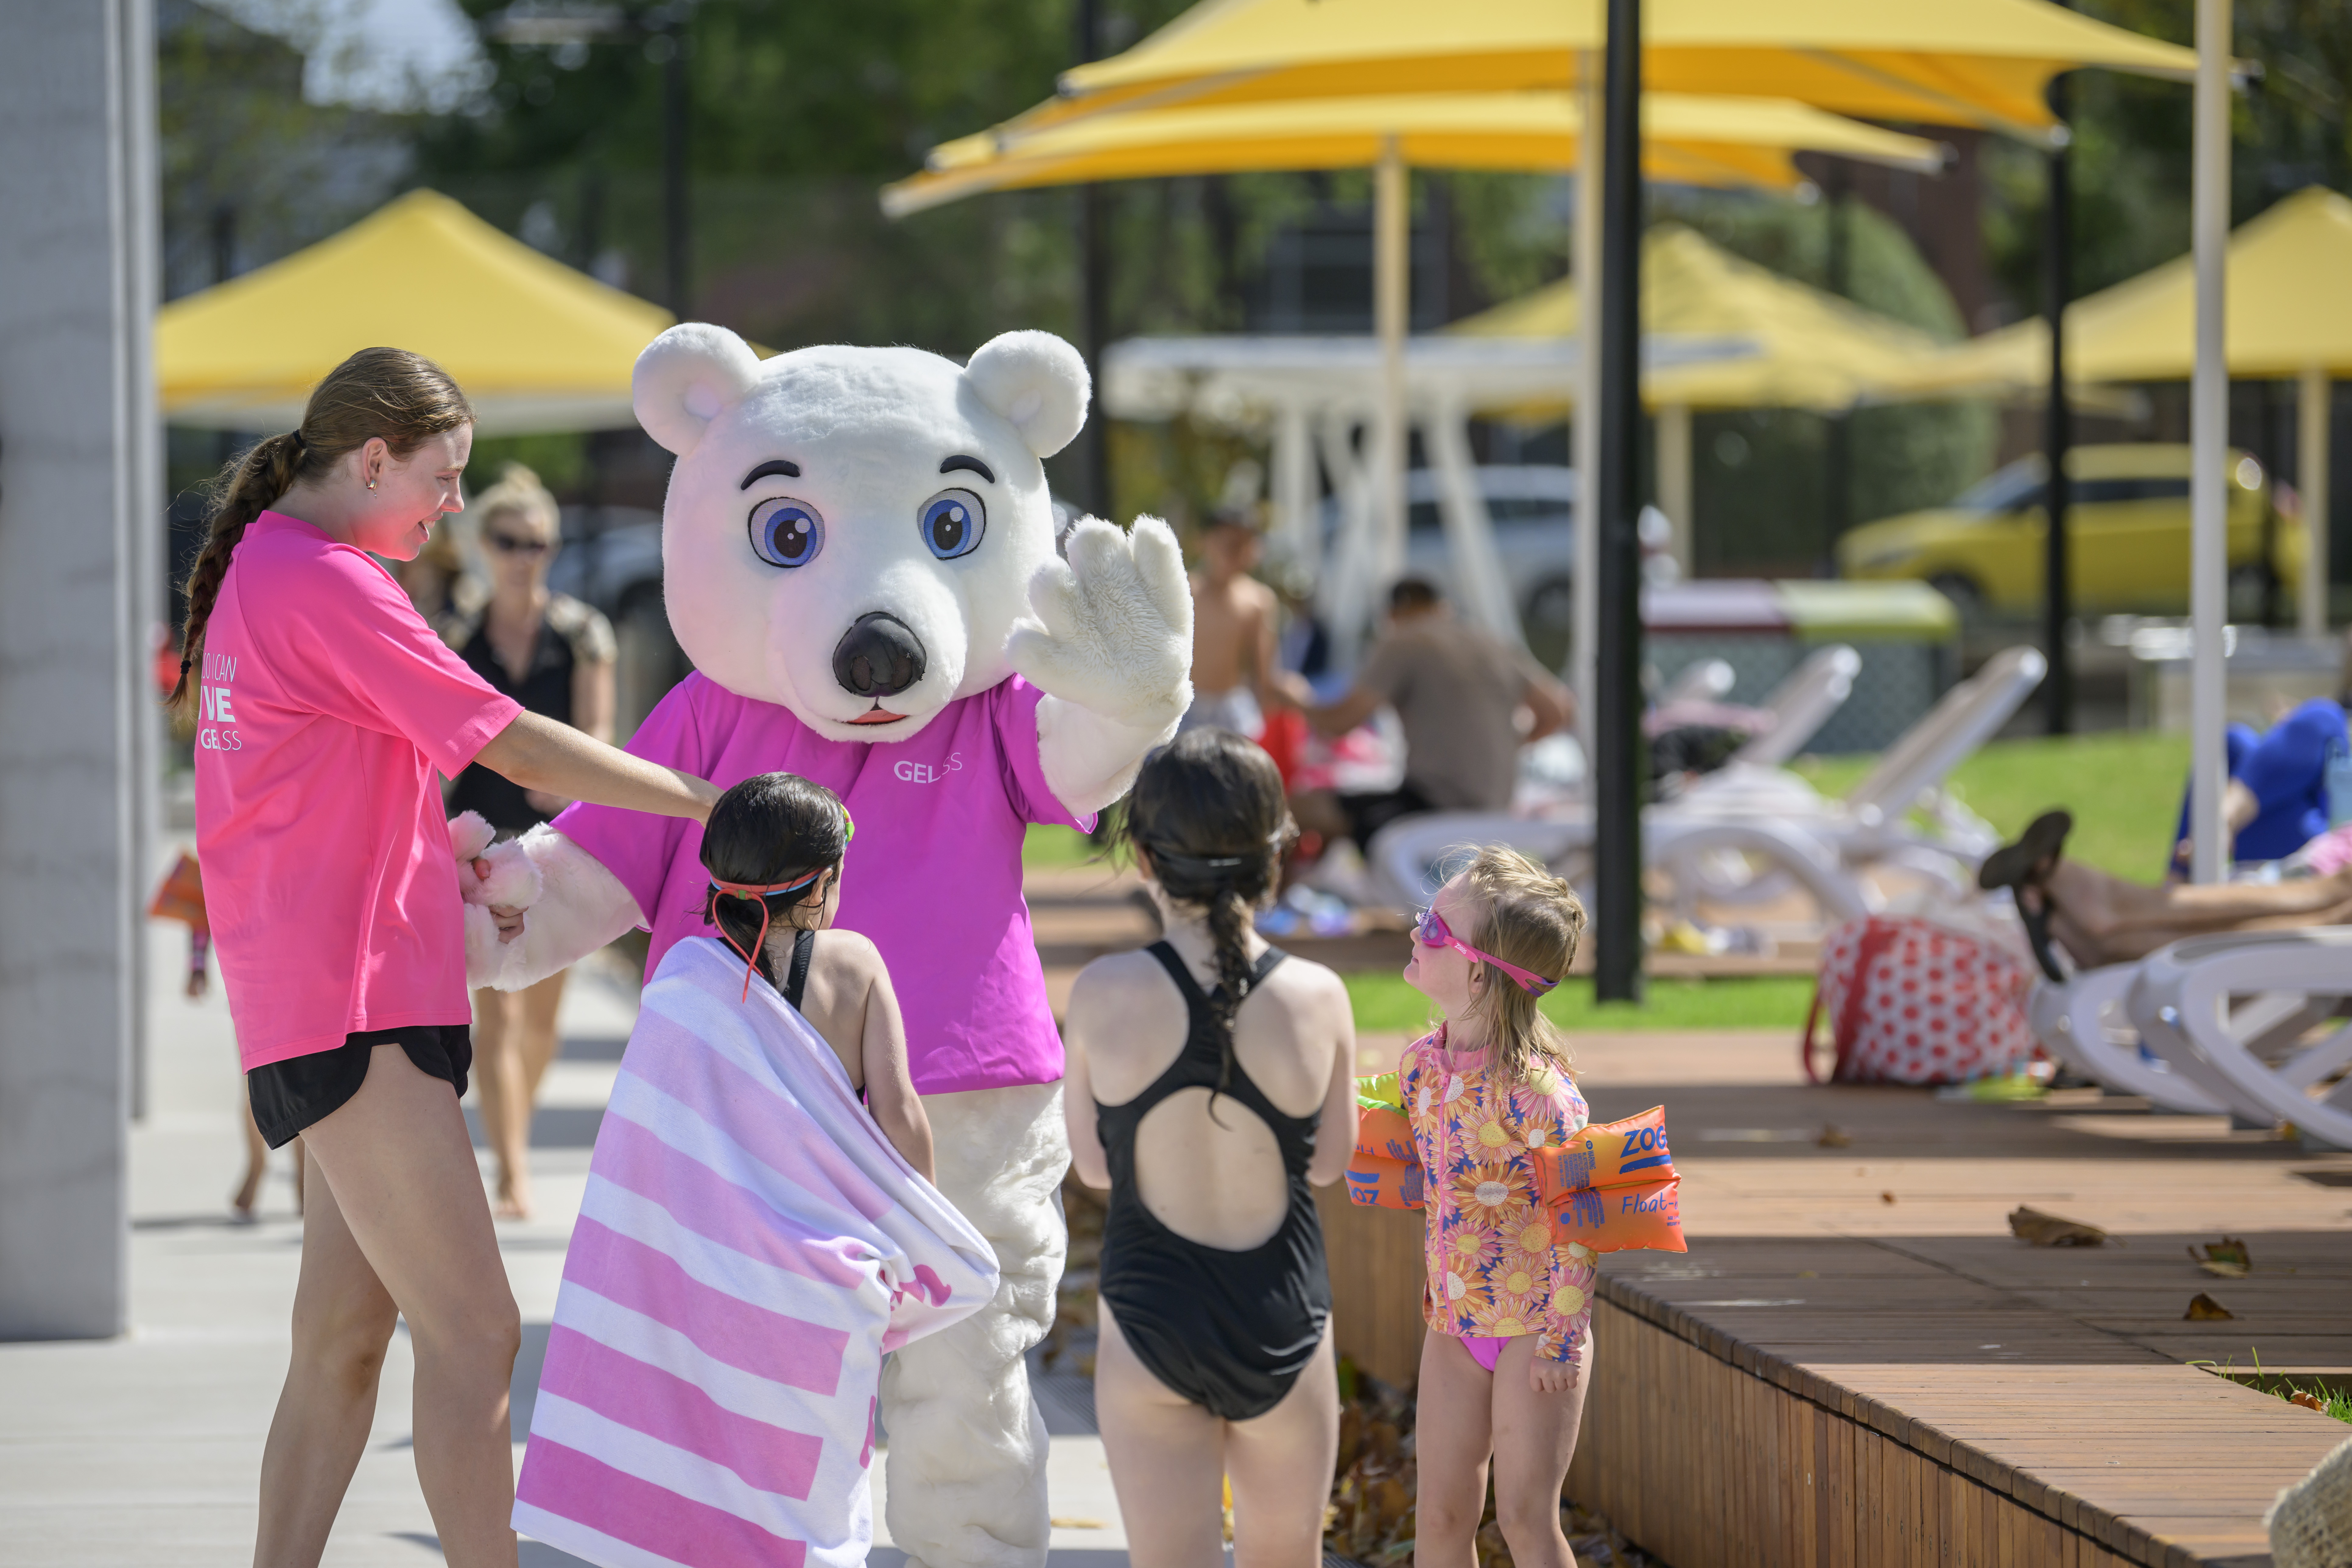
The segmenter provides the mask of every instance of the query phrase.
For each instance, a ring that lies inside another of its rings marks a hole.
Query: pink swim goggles
[[[1502,972],[1532,994],[1541,996],[1557,985],[1558,980],[1546,978],[1470,946],[1454,934],[1433,904],[1420,912],[1414,929],[1415,938],[1424,946],[1451,948],[1478,962],[1485,963]]]

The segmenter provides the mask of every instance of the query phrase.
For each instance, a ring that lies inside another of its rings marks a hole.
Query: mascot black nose
[[[851,625],[834,651],[833,668],[839,686],[856,696],[876,699],[894,696],[919,681],[925,670],[925,651],[919,639],[907,625],[886,612],[868,612]]]

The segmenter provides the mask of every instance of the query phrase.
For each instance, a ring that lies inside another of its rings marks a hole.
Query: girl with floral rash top
[[[1423,1169],[1427,1231],[1424,1317],[1432,1331],[1462,1338],[1474,1359],[1491,1372],[1507,1339],[1534,1334],[1537,1358],[1578,1363],[1590,1321],[1594,1254],[1578,1243],[1553,1245],[1549,1215],[1541,1205],[1528,1152],[1558,1144],[1588,1124],[1588,1108],[1572,1080],[1549,1063],[1537,1065],[1530,1082],[1510,1083],[1492,1069],[1493,1048],[1450,1049],[1446,1026],[1407,1048],[1399,1076]]]
[[[1561,1142],[1587,1125],[1587,1106],[1570,1077],[1566,1048],[1537,1003],[1566,973],[1586,919],[1569,885],[1511,849],[1490,847],[1441,888],[1419,922],[1404,979],[1438,1005],[1446,1021],[1404,1053],[1399,1082],[1420,1165],[1426,1228],[1425,1322],[1417,1413],[1419,1486],[1416,1568],[1471,1568],[1491,1468],[1498,1524],[1518,1568],[1574,1568],[1557,1502],[1578,1436],[1590,1365],[1593,1255],[1583,1246],[1557,1242],[1540,1198],[1530,1152]]]

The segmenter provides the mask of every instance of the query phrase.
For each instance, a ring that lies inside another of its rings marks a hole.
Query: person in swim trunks
[[[1097,960],[1077,976],[1066,1016],[1066,1112],[1075,1170],[1087,1184],[1110,1190],[1100,1267],[1097,1409],[1136,1568],[1221,1568],[1221,1484],[1231,1477],[1237,1557],[1243,1562],[1316,1565],[1338,1447],[1339,1405],[1323,1240],[1310,1188],[1339,1181],[1352,1152],[1355,1131],[1353,1021],[1346,989],[1331,971],[1269,947],[1254,931],[1250,913],[1276,891],[1281,857],[1294,835],[1278,772],[1264,751],[1227,731],[1189,731],[1145,761],[1132,794],[1126,833],[1168,934],[1148,949]]]
[[[1586,921],[1570,887],[1513,849],[1488,847],[1441,888],[1420,921],[1404,980],[1443,1009],[1446,1022],[1404,1051],[1399,1082],[1421,1167],[1426,1225],[1425,1324],[1417,1405],[1417,1563],[1440,1568],[1471,1568],[1492,1466],[1497,1521],[1518,1568],[1574,1568],[1559,1522],[1559,1496],[1577,1440],[1587,1385],[1594,1256],[1580,1244],[1556,1244],[1538,1190],[1532,1152],[1565,1141],[1588,1123],[1587,1107],[1570,1075],[1569,1051],[1537,1004],[1567,972]]]

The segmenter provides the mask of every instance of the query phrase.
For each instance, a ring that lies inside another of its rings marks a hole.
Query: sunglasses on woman
[[[524,540],[501,532],[492,531],[488,536],[488,542],[500,554],[520,554],[535,557],[547,553],[551,547],[550,542],[542,540]]]
[[[1414,936],[1423,945],[1434,948],[1451,948],[1475,961],[1485,963],[1502,972],[1532,994],[1541,996],[1558,984],[1559,981],[1543,977],[1470,946],[1454,934],[1433,904],[1420,911],[1414,929]]]

